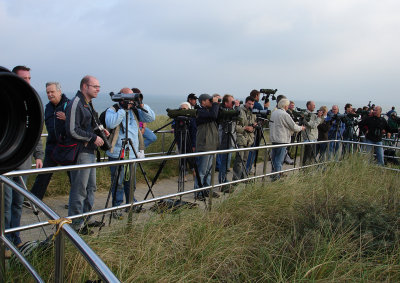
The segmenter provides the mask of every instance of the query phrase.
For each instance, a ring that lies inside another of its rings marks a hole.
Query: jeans
[[[148,128],[146,127],[143,135],[145,148],[147,148],[149,145],[157,140],[157,136]]]
[[[248,158],[249,152],[250,151],[243,151],[239,152],[236,152],[236,155],[233,168],[233,180],[237,180],[242,179],[248,174],[244,174],[248,171],[244,171],[246,170],[246,163]],[[246,146],[239,145],[238,147],[241,148],[245,148]]]
[[[378,147],[374,146],[374,151],[376,155],[377,160],[379,165],[384,166],[384,151],[383,147]],[[378,142],[374,142],[370,140],[366,139],[365,143],[376,145],[382,145],[382,141]],[[372,146],[367,146],[366,150],[369,152],[372,150]]]
[[[69,200],[68,216],[85,213],[91,211],[93,206],[94,200],[94,194],[96,190],[96,168],[88,168],[86,169],[77,170],[75,171],[71,171],[71,187],[70,191]],[[77,158],[77,164],[84,164],[95,163],[95,153],[80,152]],[[83,223],[83,219],[74,219],[72,225],[76,230],[80,229]]]
[[[129,203],[130,189],[130,183],[129,174],[128,174],[126,179],[125,177],[125,166],[121,164],[121,169],[117,185],[116,186],[114,185],[112,189],[112,206],[118,206],[122,204],[124,195],[125,194],[126,203]],[[111,183],[113,186],[114,182],[115,173],[118,168],[118,166],[110,166],[111,178]],[[109,161],[115,161],[120,159],[116,158],[109,157]],[[133,178],[134,186],[134,191],[136,187],[136,178]],[[136,164],[132,167],[134,171],[135,169],[136,171]],[[133,199],[135,203],[137,201],[134,197]],[[117,189],[115,194],[115,188]],[[134,176],[136,175],[135,173]]]
[[[211,173],[212,167],[213,155],[204,155],[206,156],[201,156],[197,157],[197,163],[199,175],[199,177],[201,181],[201,187],[198,183],[197,178],[196,176],[194,184],[194,189],[196,189],[202,187],[210,186],[211,184]]]
[[[278,148],[273,148],[271,154],[272,162],[272,173],[277,172],[282,170],[282,166],[286,155],[286,147],[282,147]],[[279,174],[278,174],[271,176],[272,179],[275,180],[280,178]]]
[[[5,201],[4,206],[5,228],[6,229],[19,227],[21,218],[22,210],[22,206],[24,199],[23,195],[18,193],[9,186],[5,185],[4,188],[4,199]],[[9,233],[4,236],[9,240],[16,246],[22,243],[19,232],[12,232],[14,233]],[[19,177],[13,177],[12,180],[16,183],[23,187]],[[27,180],[27,176],[23,176],[24,183],[26,184]]]
[[[251,168],[252,170],[252,165],[253,165],[255,160],[256,150],[255,152],[254,150],[249,152],[246,164],[246,168],[247,172],[250,172]]]
[[[41,200],[43,199],[49,183],[52,177],[53,173],[49,173],[45,174],[39,174],[36,178],[34,184],[31,189],[31,193],[33,194]],[[56,167],[58,164],[53,161],[51,157],[51,151],[46,148],[45,156],[44,160],[43,165],[44,168],[51,167]],[[70,171],[66,171],[69,178],[71,184],[71,180]],[[51,146],[51,150],[53,149]]]

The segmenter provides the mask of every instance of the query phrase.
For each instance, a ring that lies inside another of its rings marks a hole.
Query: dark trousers
[[[38,198],[42,200],[44,196],[47,189],[49,183],[52,177],[53,173],[49,173],[45,174],[39,174],[36,178],[33,186],[31,190],[31,193],[35,195]],[[58,164],[52,160],[51,156],[52,148],[51,150],[46,150],[43,165],[44,168],[51,167],[56,167]],[[69,178],[70,184],[71,182],[70,171],[66,171]],[[47,145],[46,148],[47,149]]]

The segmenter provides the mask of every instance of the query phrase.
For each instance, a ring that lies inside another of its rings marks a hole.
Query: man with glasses
[[[78,144],[79,152],[77,156],[76,164],[82,164],[95,163],[95,153],[96,149],[104,144],[103,139],[94,133],[94,118],[97,114],[92,105],[92,99],[96,98],[100,90],[99,80],[92,76],[85,76],[81,81],[80,88],[72,102],[68,105],[66,113],[66,128],[67,136],[71,138],[72,142]],[[68,216],[85,213],[91,211],[94,201],[94,193],[96,190],[96,168],[86,168],[84,169],[71,171],[71,186],[69,198],[69,203]],[[99,227],[105,225],[98,221],[89,221],[89,218],[84,221],[81,219],[73,219],[72,227],[81,234],[88,234],[92,233],[88,227]],[[106,130],[104,135],[110,135]]]

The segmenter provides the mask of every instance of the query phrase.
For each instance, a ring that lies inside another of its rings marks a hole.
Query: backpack
[[[110,153],[111,152],[112,154],[116,143],[118,139],[119,132],[120,128],[124,134],[125,130],[121,122],[116,128],[112,129],[106,127],[105,116],[106,118],[106,113],[108,109],[106,109],[100,114],[99,119],[101,124],[108,130],[110,134],[107,138],[107,139],[111,145]],[[137,109],[133,109],[133,113],[135,114],[136,121],[138,125],[139,150],[144,150],[144,140],[141,132],[139,128],[139,114]],[[116,112],[120,109],[121,109],[120,105],[117,103],[110,107],[110,108]]]

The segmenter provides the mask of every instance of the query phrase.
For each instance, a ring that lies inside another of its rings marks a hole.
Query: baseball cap
[[[196,95],[194,93],[190,93],[187,98],[188,99],[198,99]]]
[[[199,101],[200,102],[204,100],[208,100],[212,99],[212,96],[208,94],[201,94],[198,99]]]

